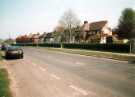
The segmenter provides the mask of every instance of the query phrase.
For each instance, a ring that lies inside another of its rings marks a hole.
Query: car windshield
[[[8,51],[17,50],[20,48],[16,46],[9,46],[7,49]]]

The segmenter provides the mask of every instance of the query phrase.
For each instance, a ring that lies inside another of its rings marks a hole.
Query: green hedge
[[[121,52],[126,53],[130,52],[130,45],[128,44],[63,44],[64,49],[65,48],[78,49],[96,50],[100,51],[104,51],[117,52]]]
[[[56,43],[41,43],[43,44],[38,44],[38,46],[45,47],[51,47],[60,48],[62,46],[60,44]]]
[[[0,52],[0,60],[2,60],[3,59],[1,50]]]
[[[31,43],[24,43],[26,44],[22,43],[19,43],[15,44],[12,45],[16,46],[36,46],[47,47],[51,47],[60,48],[62,46],[60,44],[56,43],[41,43],[37,44]]]
[[[128,44],[83,44],[85,43],[81,44],[70,44],[65,43],[63,44],[62,45],[63,48],[78,49],[83,49],[92,50],[105,51],[116,52],[129,53],[130,51],[130,45]],[[61,44],[59,43],[41,43],[39,44],[38,45],[38,46],[45,47],[51,47],[60,48],[61,46]],[[16,44],[14,45],[21,46],[37,46],[37,44],[34,44],[30,43],[28,44]]]

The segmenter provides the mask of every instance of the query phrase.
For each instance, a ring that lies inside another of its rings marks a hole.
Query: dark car
[[[6,44],[2,44],[1,46],[1,50],[5,51],[10,45]]]
[[[7,48],[5,52],[5,55],[6,59],[13,58],[21,58],[19,59],[23,58],[23,50],[19,47],[11,46]]]

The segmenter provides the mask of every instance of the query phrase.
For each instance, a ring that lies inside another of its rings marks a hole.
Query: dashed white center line
[[[33,63],[32,63],[35,67],[37,64]]]
[[[86,65],[84,63],[80,62],[75,62],[75,64],[80,65]]]
[[[54,74],[50,74],[50,76],[58,80],[62,79]]]
[[[45,71],[46,71],[46,69],[42,67],[39,67],[40,70]]]
[[[73,85],[69,85],[69,87],[80,93],[85,96],[88,95],[87,91],[84,90]]]

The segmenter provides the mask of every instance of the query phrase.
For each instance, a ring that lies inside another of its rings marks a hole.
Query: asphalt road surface
[[[109,59],[83,56],[72,54],[68,54],[60,52],[44,50],[28,47],[30,48],[24,48],[24,59],[16,60],[10,60],[6,61],[8,65],[8,69],[11,79],[11,86],[13,94],[16,97],[135,97],[135,64],[129,64],[126,62],[118,61]]]

